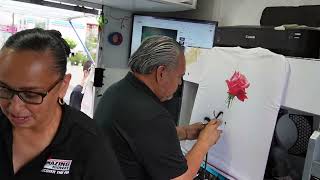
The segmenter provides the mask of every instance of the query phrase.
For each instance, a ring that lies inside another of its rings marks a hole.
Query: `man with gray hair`
[[[102,98],[98,106],[94,117],[103,129],[110,137],[123,171],[127,179],[148,180],[153,179],[157,180],[178,179],[193,179],[196,175],[202,161],[209,148],[217,142],[221,132],[217,129],[220,124],[220,121],[212,120],[206,125],[199,123],[188,126],[180,127],[175,127],[174,119],[171,115],[164,107],[162,102],[170,99],[182,82],[182,77],[185,72],[185,59],[182,47],[173,39],[163,36],[154,36],[145,40],[138,49],[131,57],[129,62],[129,66],[131,70],[124,78],[107,89]],[[193,148],[184,157],[180,147],[179,140],[185,139],[198,139]]]

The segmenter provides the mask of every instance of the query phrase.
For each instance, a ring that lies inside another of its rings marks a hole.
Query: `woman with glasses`
[[[66,65],[70,50],[58,31],[37,29],[32,29],[19,32],[9,38],[0,51],[0,179],[9,180],[28,179],[65,180],[89,180],[122,179],[118,163],[106,140],[97,129],[93,120],[82,113],[71,108],[62,101],[67,89],[72,75],[66,73]]]

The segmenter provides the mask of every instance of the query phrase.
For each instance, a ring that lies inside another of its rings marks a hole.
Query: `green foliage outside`
[[[68,59],[71,63],[71,65],[81,65],[81,66],[88,60],[87,56],[80,52],[78,52],[74,54],[75,55],[68,58]]]
[[[76,52],[75,54],[70,56],[67,60],[71,62],[71,65],[81,65],[86,61],[87,57],[83,54],[80,52]],[[68,38],[64,38],[67,43],[69,46],[71,50],[75,48],[77,46],[77,42],[76,41],[72,39],[67,37]]]
[[[72,51],[72,49],[73,49],[77,46],[77,42],[74,40],[70,38],[64,38],[67,43]]]
[[[97,49],[98,39],[97,35],[91,34],[88,36],[87,36],[85,44],[90,53],[91,56],[94,61],[96,60],[96,53]]]
[[[36,28],[39,28],[46,29],[46,22],[36,22],[35,25]]]
[[[91,56],[94,61],[96,60],[96,53],[97,49],[98,39],[97,35],[90,33],[86,38],[85,44],[90,53]],[[69,57],[68,60],[69,61],[71,62],[71,65],[82,65],[89,59],[86,54],[85,54],[81,52],[76,52],[74,55]],[[75,48],[77,46],[77,42],[70,38],[64,38],[68,44],[71,50]]]
[[[98,38],[98,37],[93,35],[89,35],[86,40],[86,44],[85,42],[87,48],[90,50],[96,49],[97,48]]]
[[[96,61],[96,53],[91,53],[91,58],[92,56],[93,61]],[[88,57],[88,59],[89,59],[89,58]]]

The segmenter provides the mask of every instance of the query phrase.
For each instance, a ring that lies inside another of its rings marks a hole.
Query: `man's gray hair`
[[[169,37],[165,36],[151,36],[143,41],[140,46],[129,59],[129,66],[132,72],[135,72],[141,74],[149,74],[155,69],[162,65],[169,68],[173,68],[177,67],[178,63],[178,56],[183,52],[183,48],[173,39]]]

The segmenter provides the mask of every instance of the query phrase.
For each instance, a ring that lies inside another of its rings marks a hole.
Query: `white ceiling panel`
[[[1,0],[0,3],[0,11],[7,12],[15,13],[18,14],[35,16],[54,19],[60,19],[67,20],[75,17],[92,16],[91,14],[88,14],[80,12],[67,10],[58,8],[54,8],[45,6],[27,3],[20,2],[11,0]]]
[[[111,7],[127,10],[132,11],[139,11],[156,12],[160,12],[181,11],[195,9],[197,0],[84,0],[87,2],[95,3],[105,5]]]

